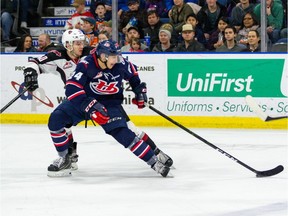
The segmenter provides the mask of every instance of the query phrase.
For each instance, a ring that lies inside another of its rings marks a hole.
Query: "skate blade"
[[[56,171],[48,171],[47,176],[50,177],[65,177],[72,176],[72,173],[70,169],[64,169],[66,170]]]

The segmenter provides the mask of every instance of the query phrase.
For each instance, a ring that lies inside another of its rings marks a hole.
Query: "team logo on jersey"
[[[117,83],[119,82],[113,82],[107,83],[106,81],[100,80],[97,82],[91,82],[90,85],[90,89],[95,93],[99,95],[104,95],[115,94],[119,92],[119,88],[117,87]]]
[[[47,60],[49,58],[47,56],[43,56],[39,58],[40,63],[41,62]]]
[[[68,63],[67,61],[63,67],[63,69],[67,69],[73,67],[73,65],[69,60]]]

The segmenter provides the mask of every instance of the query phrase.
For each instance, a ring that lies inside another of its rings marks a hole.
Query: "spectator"
[[[189,14],[193,14],[194,13],[192,9],[188,4],[183,1],[185,0],[172,0],[174,1],[174,5],[171,10],[170,15],[170,22],[177,33],[180,33],[182,29],[182,26],[185,24],[186,18]]]
[[[96,15],[96,8],[99,3],[105,4],[104,5],[106,11],[105,14],[105,20],[111,20],[112,18],[112,5],[111,0],[91,0],[90,7],[90,11],[93,15],[96,20],[97,13]],[[118,2],[118,7],[119,5],[119,0]]]
[[[200,10],[197,15],[200,27],[201,26],[202,27],[206,40],[209,40],[210,35],[216,30],[217,30],[219,19],[224,16],[225,18],[227,9],[223,6],[218,3],[217,0],[206,0],[206,2],[207,4],[203,6]]]
[[[152,52],[173,52],[175,48],[175,44],[171,43],[171,40],[173,28],[172,25],[171,25],[167,23],[162,25],[159,31],[159,42],[153,47]]]
[[[240,30],[239,30],[238,34],[236,38],[236,41],[240,44],[242,44],[246,46],[248,45],[248,32],[251,30],[256,30],[260,33],[261,30],[259,25],[258,24],[257,20],[255,16],[252,12],[249,12],[244,15]]]
[[[231,25],[235,27],[237,31],[238,32],[241,26],[243,19],[244,15],[248,12],[253,12],[255,5],[250,3],[249,0],[240,0],[240,4],[236,5],[232,10],[231,15]]]
[[[37,49],[33,46],[32,45],[32,36],[28,34],[23,34],[25,35],[22,35],[19,41],[15,50],[13,51],[16,52],[37,52]]]
[[[83,22],[82,26],[81,24],[81,29],[84,34],[85,34],[87,41],[89,45],[89,46],[96,47],[96,46],[98,43],[98,34],[95,30],[96,20],[94,18],[90,17],[85,17],[87,18],[81,18],[81,19]]]
[[[272,43],[274,43],[278,41],[280,37],[280,30],[282,29],[284,14],[284,10],[282,4],[278,2],[275,0],[266,0],[266,4],[267,8],[266,7],[267,23],[267,31],[269,38],[270,39]],[[261,5],[259,4],[257,5],[256,5],[254,9],[254,13],[255,13],[259,23],[261,24],[260,21],[261,9]]]
[[[178,45],[175,50],[177,52],[201,52],[205,51],[204,45],[195,40],[195,30],[194,30],[192,25],[190,24],[186,24],[182,26],[182,36],[184,40],[182,43],[178,44]]]
[[[19,0],[20,2],[20,8],[19,6],[20,10],[19,9],[20,13],[20,19],[21,23],[20,26],[21,28],[25,28],[27,29],[28,12],[28,11],[30,7],[30,1],[28,0]]]
[[[109,33],[110,32],[105,31],[101,31],[98,36],[98,41],[99,43],[105,40],[107,40],[111,39],[111,37]]]
[[[212,33],[207,43],[206,48],[209,50],[216,50],[214,49],[218,48],[223,45],[224,33],[224,29],[228,26],[229,22],[228,18],[226,17],[221,17],[218,22],[218,29]]]
[[[132,38],[130,42],[130,45],[131,49],[130,47],[129,52],[143,52],[145,51],[141,49],[141,43],[139,39],[137,38]]]
[[[1,0],[1,24],[2,34],[2,38],[1,38],[3,42],[8,43],[9,43],[10,38],[11,30],[13,24],[13,20],[12,13],[15,12],[14,0],[13,1],[7,0]],[[8,45],[10,44],[6,44]]]
[[[193,14],[191,14],[186,17],[186,24],[191,24],[193,28],[195,31],[195,38],[194,36],[195,40],[196,40],[201,43],[205,46],[207,42],[202,29],[198,24],[198,22],[197,15]]]
[[[159,41],[159,36],[158,38],[159,32],[159,30],[162,24],[163,24],[161,20],[160,22],[160,18],[156,11],[157,10],[152,10],[147,13],[148,27],[147,27],[143,29],[144,35],[144,36],[148,35],[150,36],[150,40],[151,42],[150,46],[151,50]]]
[[[237,33],[236,32],[236,28],[232,26],[227,26],[224,31],[224,37],[225,39],[223,45],[217,48],[216,47],[216,52],[241,52],[245,50],[245,48],[238,46],[236,41],[236,37]]]
[[[147,15],[145,10],[140,8],[140,5],[139,0],[128,0],[127,3],[129,10],[125,12],[122,13],[120,17],[119,28],[119,32],[123,33],[125,35],[130,27],[133,26],[138,28],[140,32],[140,38],[144,38],[143,28],[147,27],[148,26],[147,21]]]
[[[96,4],[95,14],[96,14],[95,20],[96,22],[96,30],[98,33],[103,30],[104,26],[104,22],[107,21],[105,22],[109,21],[109,20],[106,15],[107,9],[106,11],[105,4],[100,2]]]
[[[51,39],[49,35],[45,33],[38,35],[38,52],[46,52],[50,50],[55,49],[57,46],[57,44],[56,44],[52,42],[51,43]]]
[[[126,36],[126,41],[127,45],[123,46],[121,49],[122,52],[129,52],[130,48],[131,48],[130,43],[132,39],[132,38],[136,38],[140,39],[140,35],[139,31],[137,27],[131,26],[128,30]],[[141,49],[145,51],[148,51],[149,49],[145,44],[141,43]]]
[[[261,52],[260,39],[260,35],[258,31],[256,30],[250,30],[248,33],[248,40],[247,51],[250,52]]]
[[[167,12],[164,0],[146,0],[145,3],[145,9],[147,12],[152,11],[156,11],[156,13],[157,13],[159,17],[167,17]]]
[[[80,29],[83,22],[81,19],[82,18],[90,17],[94,18],[93,14],[89,11],[85,11],[85,0],[75,0],[73,4],[70,4],[75,7],[76,11],[67,21],[65,27],[65,29],[74,29],[72,28]]]

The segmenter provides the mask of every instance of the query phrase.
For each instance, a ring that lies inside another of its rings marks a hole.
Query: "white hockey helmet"
[[[85,41],[85,37],[86,38],[84,34],[81,30],[77,29],[69,29],[65,31],[62,36],[62,43],[65,48],[66,48],[66,46],[67,42],[72,45],[74,41],[80,41],[78,40],[82,41],[81,40]]]

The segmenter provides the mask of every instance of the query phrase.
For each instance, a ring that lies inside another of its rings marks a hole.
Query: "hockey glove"
[[[29,90],[32,91],[36,90],[39,86],[38,85],[38,81],[37,79],[38,75],[35,69],[31,68],[25,68],[24,71],[24,83],[26,88],[30,87],[29,88]]]
[[[142,83],[133,90],[135,94],[135,98],[132,99],[132,103],[138,106],[139,109],[141,109],[145,107],[145,103],[147,103],[147,97],[146,93],[147,91],[146,87],[146,83],[142,82],[144,83]]]
[[[109,118],[106,108],[100,103],[95,99],[91,98],[87,98],[82,104],[82,110],[86,113],[88,113],[91,119],[100,125],[105,124],[108,122]]]

